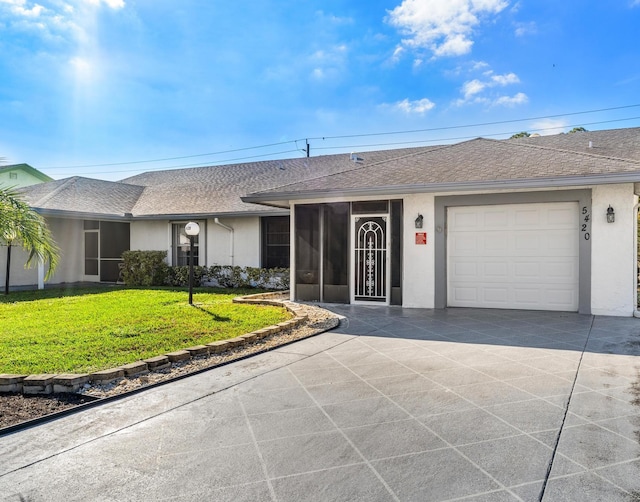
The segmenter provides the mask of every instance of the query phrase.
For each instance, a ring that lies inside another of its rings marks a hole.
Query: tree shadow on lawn
[[[232,319],[229,317],[220,316],[214,312],[213,312],[202,307],[194,304],[193,307],[210,316],[216,321],[224,322],[228,322]]]
[[[0,295],[0,303],[13,303],[26,302],[47,299],[54,299],[66,297],[94,295],[129,289],[121,285],[98,285],[94,284],[88,285],[82,285],[74,284],[74,285],[46,288],[43,290],[13,290],[7,295]]]

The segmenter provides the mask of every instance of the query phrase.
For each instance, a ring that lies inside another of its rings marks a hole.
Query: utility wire
[[[629,105],[568,113],[481,123],[420,129],[400,131],[317,137],[309,137],[249,147],[206,153],[181,156],[123,162],[78,165],[70,166],[55,166],[43,167],[39,169],[59,170],[85,168],[118,166],[151,163],[210,156],[243,151],[254,150],[289,144],[295,145],[296,149],[282,152],[276,152],[255,156],[213,161],[207,165],[223,164],[236,161],[295,152],[300,152],[298,142],[314,140],[328,140],[405,134],[451,130],[475,127],[480,127],[562,117],[626,109],[640,107],[640,104]],[[323,150],[332,149],[370,147],[452,141],[472,138],[477,136],[465,136],[467,137],[448,138],[433,140],[422,140],[406,142],[382,143],[363,145],[326,147],[314,147],[313,150]],[[202,162],[195,164],[185,164],[159,168],[153,170],[164,170],[185,167],[201,166]],[[582,125],[591,125],[638,119],[636,116],[631,118],[587,123]],[[125,170],[93,172],[90,174],[103,174],[134,171],[138,169],[129,169]],[[484,136],[497,136],[509,133],[491,134]],[[534,129],[539,132],[547,129]]]
[[[103,167],[135,164],[159,162],[173,160],[177,160],[198,157],[216,155],[263,148],[282,145],[302,140],[291,140],[289,141],[281,142],[249,147],[228,150],[209,153],[196,154],[192,155],[145,160],[111,163],[83,165],[65,166],[44,167],[40,169],[71,169],[91,167]]]
[[[153,172],[169,170],[188,167],[208,167],[220,164],[226,164],[238,161],[262,158],[274,155],[281,155],[289,153],[299,153],[299,149],[292,149],[294,150],[289,150],[258,155],[217,161],[206,166],[201,163],[185,164],[155,168]],[[139,170],[137,169],[124,169],[122,170],[98,171],[91,171],[91,174],[108,174],[115,173],[134,172]]]
[[[398,142],[352,145],[343,145],[331,147],[314,147],[314,150],[323,150],[344,149],[363,148],[400,145],[411,145],[427,143],[443,143],[451,141],[459,141],[477,138],[479,136],[473,135],[471,136],[463,136],[446,138],[423,140]],[[588,126],[600,124],[633,120],[640,120],[640,116],[634,117],[618,119],[578,124],[581,126]],[[561,128],[577,127],[579,125],[565,125],[567,126],[530,129],[529,131],[535,132],[553,130]],[[489,137],[504,136],[509,134],[513,134],[513,130],[509,132],[487,134],[483,134],[482,137]]]
[[[315,150],[334,150],[343,151],[347,149],[370,148],[374,147],[378,148],[383,147],[407,145],[416,145],[434,143],[445,144],[449,142],[469,140],[477,138],[479,136],[473,135],[433,139],[398,142],[378,143],[316,147],[312,148]],[[209,166],[222,165],[239,161],[248,160],[290,153],[305,153],[305,150],[297,148],[295,149],[282,151],[252,156],[227,159],[214,161],[207,164]],[[153,169],[153,171],[162,171],[174,169],[194,167],[206,167],[201,163],[192,163],[188,164],[184,164],[160,167]],[[579,124],[582,126],[588,126],[609,123],[633,120],[640,120],[640,116],[627,118],[593,122]],[[105,171],[92,171],[88,174],[109,174],[133,172],[140,170],[134,169],[111,170]],[[513,133],[513,131],[495,133],[482,135],[482,137],[492,137],[505,136]],[[532,132],[554,130],[560,127],[530,129]],[[577,127],[577,125],[565,125],[560,128]],[[103,166],[108,166],[112,164],[106,164]],[[53,175],[59,174],[54,172]]]
[[[343,139],[347,138],[375,136],[413,133],[420,132],[429,132],[463,128],[478,127],[511,123],[533,120],[537,120],[577,115],[624,109],[636,107],[640,107],[640,104],[628,105],[618,107],[606,108],[602,109],[576,112],[527,118],[472,124],[420,129],[404,131],[388,132],[373,133],[350,135],[330,136],[307,138],[311,140]]]

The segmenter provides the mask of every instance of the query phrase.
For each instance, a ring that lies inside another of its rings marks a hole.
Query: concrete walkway
[[[0,499],[15,501],[192,501],[441,501],[446,500],[493,501],[635,501],[640,500],[640,320],[584,316],[563,313],[454,309],[442,311],[410,309],[330,306],[348,318],[339,329],[258,356],[0,438]]]

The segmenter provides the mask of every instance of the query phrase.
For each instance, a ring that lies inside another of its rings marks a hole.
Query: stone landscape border
[[[85,374],[34,374],[30,375],[12,374],[0,374],[0,393],[21,393],[27,395],[47,395],[57,393],[77,393],[86,383],[107,384],[125,377],[139,376],[154,371],[160,371],[193,358],[202,358],[220,354],[237,347],[253,343],[263,338],[298,327],[307,320],[307,316],[303,311],[303,307],[282,298],[287,292],[279,291],[271,293],[263,293],[234,298],[232,302],[239,303],[269,305],[283,307],[294,315],[292,319],[245,334],[234,338],[191,347],[142,360],[113,368]]]

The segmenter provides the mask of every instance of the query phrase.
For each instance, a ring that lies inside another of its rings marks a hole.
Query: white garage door
[[[448,306],[466,307],[578,311],[579,217],[578,204],[571,202],[549,203],[456,207],[448,208],[447,229],[447,256]]]

